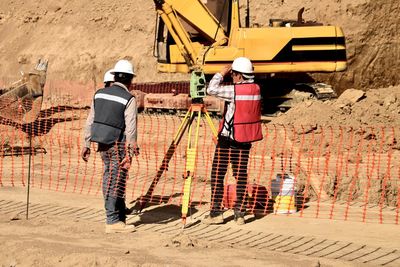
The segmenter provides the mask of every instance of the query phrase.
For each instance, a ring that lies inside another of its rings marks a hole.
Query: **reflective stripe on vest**
[[[238,101],[242,100],[244,101],[247,100],[261,100],[261,95],[238,95],[240,96],[236,96],[235,99],[236,100],[240,100]]]
[[[112,101],[120,103],[124,105],[126,105],[128,101],[128,100],[118,96],[101,93],[99,93],[95,95],[95,99],[103,99]]]
[[[122,140],[125,127],[125,108],[129,101],[133,96],[126,90],[114,84],[112,87],[110,87],[98,90],[94,97],[94,120],[91,129],[91,141],[104,144],[111,144],[119,140]]]

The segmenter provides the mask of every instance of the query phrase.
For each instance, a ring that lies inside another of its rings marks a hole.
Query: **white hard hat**
[[[232,70],[238,72],[245,74],[252,74],[254,73],[253,66],[251,62],[248,58],[244,57],[239,57],[235,59],[232,64]],[[248,75],[251,76],[253,75]]]
[[[115,65],[114,69],[111,70],[111,74],[120,73],[124,73],[131,74],[135,76],[137,75],[134,72],[132,64],[127,60],[119,60]]]
[[[110,70],[108,70],[104,75],[103,83],[104,81],[104,83],[109,82],[114,82],[114,74],[111,73],[112,69]]]

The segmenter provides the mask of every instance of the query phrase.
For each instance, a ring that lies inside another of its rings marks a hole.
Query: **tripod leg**
[[[216,129],[208,112],[206,108],[204,106],[202,109],[202,113],[203,113],[210,128],[212,132],[215,143],[216,143],[216,140],[218,133]]]
[[[182,222],[185,227],[189,205],[191,192],[191,187],[192,181],[194,174],[195,169],[197,152],[198,142],[199,131],[201,119],[201,109],[196,110],[197,114],[197,119],[195,131],[194,136],[194,142],[192,142],[192,125],[189,125],[188,140],[186,155],[186,163],[184,189],[183,193],[181,213],[182,213]],[[194,114],[193,117],[194,119]]]
[[[191,110],[189,109],[179,127],[176,134],[167,151],[158,170],[156,175],[151,184],[145,195],[140,197],[139,200],[140,205],[139,212],[141,212],[151,197],[153,193],[155,188],[164,172],[168,167],[168,165],[177,147],[180,142],[183,135],[187,127],[191,124],[193,120],[193,116]]]
[[[211,118],[204,105],[200,105],[195,108],[197,115],[197,120],[195,132],[194,137],[195,135],[194,145],[191,141],[192,133],[191,134],[192,128],[190,124],[189,129],[189,133],[187,151],[186,169],[185,174],[184,193],[182,201],[182,211],[181,209],[182,217],[183,227],[185,227],[188,210],[190,201],[191,193],[191,186],[195,170],[197,153],[199,132],[200,127],[201,115],[204,115],[207,122],[211,130],[215,144],[217,140],[217,131],[213,123]]]

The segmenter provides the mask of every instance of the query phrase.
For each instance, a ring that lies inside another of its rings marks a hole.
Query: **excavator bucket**
[[[30,123],[36,120],[41,109],[42,102],[48,64],[47,60],[39,59],[33,70],[27,73],[22,73],[21,79],[13,83],[7,88],[0,90],[0,118],[4,118],[20,124]]]

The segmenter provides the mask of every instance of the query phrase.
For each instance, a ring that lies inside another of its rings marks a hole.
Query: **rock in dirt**
[[[10,217],[10,221],[22,220],[22,214],[20,213],[16,213],[11,216]]]
[[[184,233],[180,233],[172,238],[165,246],[167,247],[171,246],[172,247],[180,247],[184,248],[197,247],[208,247],[200,241]]]
[[[132,30],[132,25],[128,24],[126,24],[123,26],[123,30],[126,32],[128,32]]]
[[[385,97],[384,100],[384,106],[388,107],[396,103],[397,99],[395,95],[389,95]]]
[[[350,106],[354,104],[359,101],[365,97],[365,92],[361,90],[353,89],[347,89],[342,93],[336,102],[336,105],[340,107],[343,107],[348,105]]]

